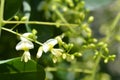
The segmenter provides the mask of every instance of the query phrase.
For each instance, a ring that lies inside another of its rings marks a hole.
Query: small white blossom
[[[30,36],[32,33],[25,33],[21,36],[23,37],[20,37],[21,41],[16,45],[16,50],[24,50],[24,52],[21,58],[21,61],[28,62],[28,60],[32,59],[31,58],[30,54],[29,49],[33,49],[34,47],[33,43],[27,39],[26,38]]]
[[[36,57],[39,58],[42,56],[43,51],[43,47],[39,47]]]
[[[47,53],[49,51],[55,56],[57,57],[62,55],[63,50],[61,49],[56,49],[52,48],[59,42],[55,39],[50,39],[48,40],[44,43],[43,44],[41,47],[39,47],[36,57],[39,58],[41,57],[43,52]]]
[[[45,53],[49,51],[51,49],[58,43],[56,39],[50,39],[46,41],[43,45],[43,50]]]
[[[27,50],[35,48],[34,47],[33,43],[32,42],[27,40],[28,41],[20,41],[16,46],[16,50]]]
[[[21,59],[21,61],[27,62],[29,62],[27,61],[31,59],[30,52],[29,51],[25,51],[22,56]]]

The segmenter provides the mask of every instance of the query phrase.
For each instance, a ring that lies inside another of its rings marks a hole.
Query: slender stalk
[[[58,24],[58,23],[46,22],[33,21],[25,22],[27,21],[3,21],[4,24],[33,24],[46,25],[56,25],[54,26],[58,25]],[[79,26],[76,24],[74,24],[62,23],[63,24],[59,24],[60,26],[70,26],[68,25],[75,26]]]
[[[120,19],[120,13],[118,13],[114,20],[113,21],[113,22],[109,28],[109,32],[107,34],[105,41],[108,42],[109,41],[111,36],[113,36],[114,32],[113,32],[115,29]],[[111,32],[112,32],[112,33],[111,34]]]
[[[44,70],[49,71],[58,71],[59,70],[68,71],[81,72],[89,74],[91,74],[91,71],[86,69],[86,70],[81,69],[77,68],[72,69],[74,68],[66,68],[68,69],[60,68],[52,67],[48,67]]]
[[[98,57],[96,59],[95,64],[92,71],[92,75],[90,80],[96,80],[96,74],[98,70],[99,63],[101,59],[101,53],[99,53]]]
[[[0,36],[1,34],[1,30],[3,22],[4,16],[4,6],[5,0],[0,0]]]
[[[25,37],[20,34],[16,32],[11,30],[12,29],[9,29],[2,27],[2,29],[11,33],[22,37],[27,38]],[[41,45],[43,44],[35,40],[28,38],[27,39],[36,43],[40,45]]]
[[[67,21],[60,12],[56,9],[55,12],[64,23],[69,24],[67,26],[71,32],[75,32],[74,29],[71,28],[72,25],[67,22]]]
[[[10,29],[13,30],[20,24],[17,24]]]

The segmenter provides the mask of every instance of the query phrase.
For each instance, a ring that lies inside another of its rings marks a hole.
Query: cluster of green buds
[[[103,54],[100,56],[104,59],[104,63],[108,63],[109,60],[115,61],[114,60],[116,56],[117,55],[111,54],[112,55],[109,54],[108,45],[107,44],[103,42],[99,42],[98,45],[99,48],[100,46],[100,50]],[[98,55],[97,53],[96,55]],[[100,53],[99,52],[99,54],[100,54]]]

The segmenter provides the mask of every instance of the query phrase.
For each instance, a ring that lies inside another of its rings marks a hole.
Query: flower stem
[[[1,34],[1,29],[3,24],[4,14],[4,6],[5,0],[0,0],[0,36]]]
[[[67,27],[68,27],[70,31],[75,33],[74,29],[70,28],[73,26],[67,22],[67,21],[60,12],[56,9],[55,11],[54,9],[55,12],[64,23],[68,24]]]
[[[11,30],[12,29],[9,29],[2,27],[2,29],[11,33],[22,37],[27,38],[25,37],[20,34],[16,32]],[[41,45],[43,44],[38,41],[28,38],[27,39],[36,43],[37,44]]]
[[[58,71],[59,70],[68,71],[81,72],[89,74],[91,74],[91,71],[86,69],[86,70],[81,69],[77,68],[72,69],[74,68],[66,68],[68,69],[62,68],[58,68],[52,67],[48,67],[44,70],[49,71]]]
[[[56,25],[54,26],[58,25],[58,24],[58,23],[46,22],[33,21],[25,22],[27,21],[3,21],[4,24],[32,24],[45,25]],[[63,24],[59,24],[60,26],[69,26],[67,25],[75,26],[79,26],[76,24],[74,24],[62,23]]]
[[[101,53],[99,53],[98,57],[96,59],[95,64],[92,71],[92,75],[90,80],[96,80],[96,74],[98,70],[99,63],[101,59]]]

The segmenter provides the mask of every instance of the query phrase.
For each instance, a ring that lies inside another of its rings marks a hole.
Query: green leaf
[[[87,8],[91,10],[95,10],[96,9],[104,6],[110,3],[111,2],[113,1],[111,0],[85,0],[86,6]]]
[[[21,62],[21,59],[19,58],[13,58],[15,59],[11,59],[5,62],[5,63],[0,65],[0,80],[44,80],[45,78],[45,72],[43,68],[43,67],[38,64],[33,60],[28,61],[27,63]]]
[[[21,7],[22,3],[23,0],[5,0],[5,6],[4,10],[5,8],[4,13],[4,19],[6,20],[11,18],[16,14],[20,7]]]

